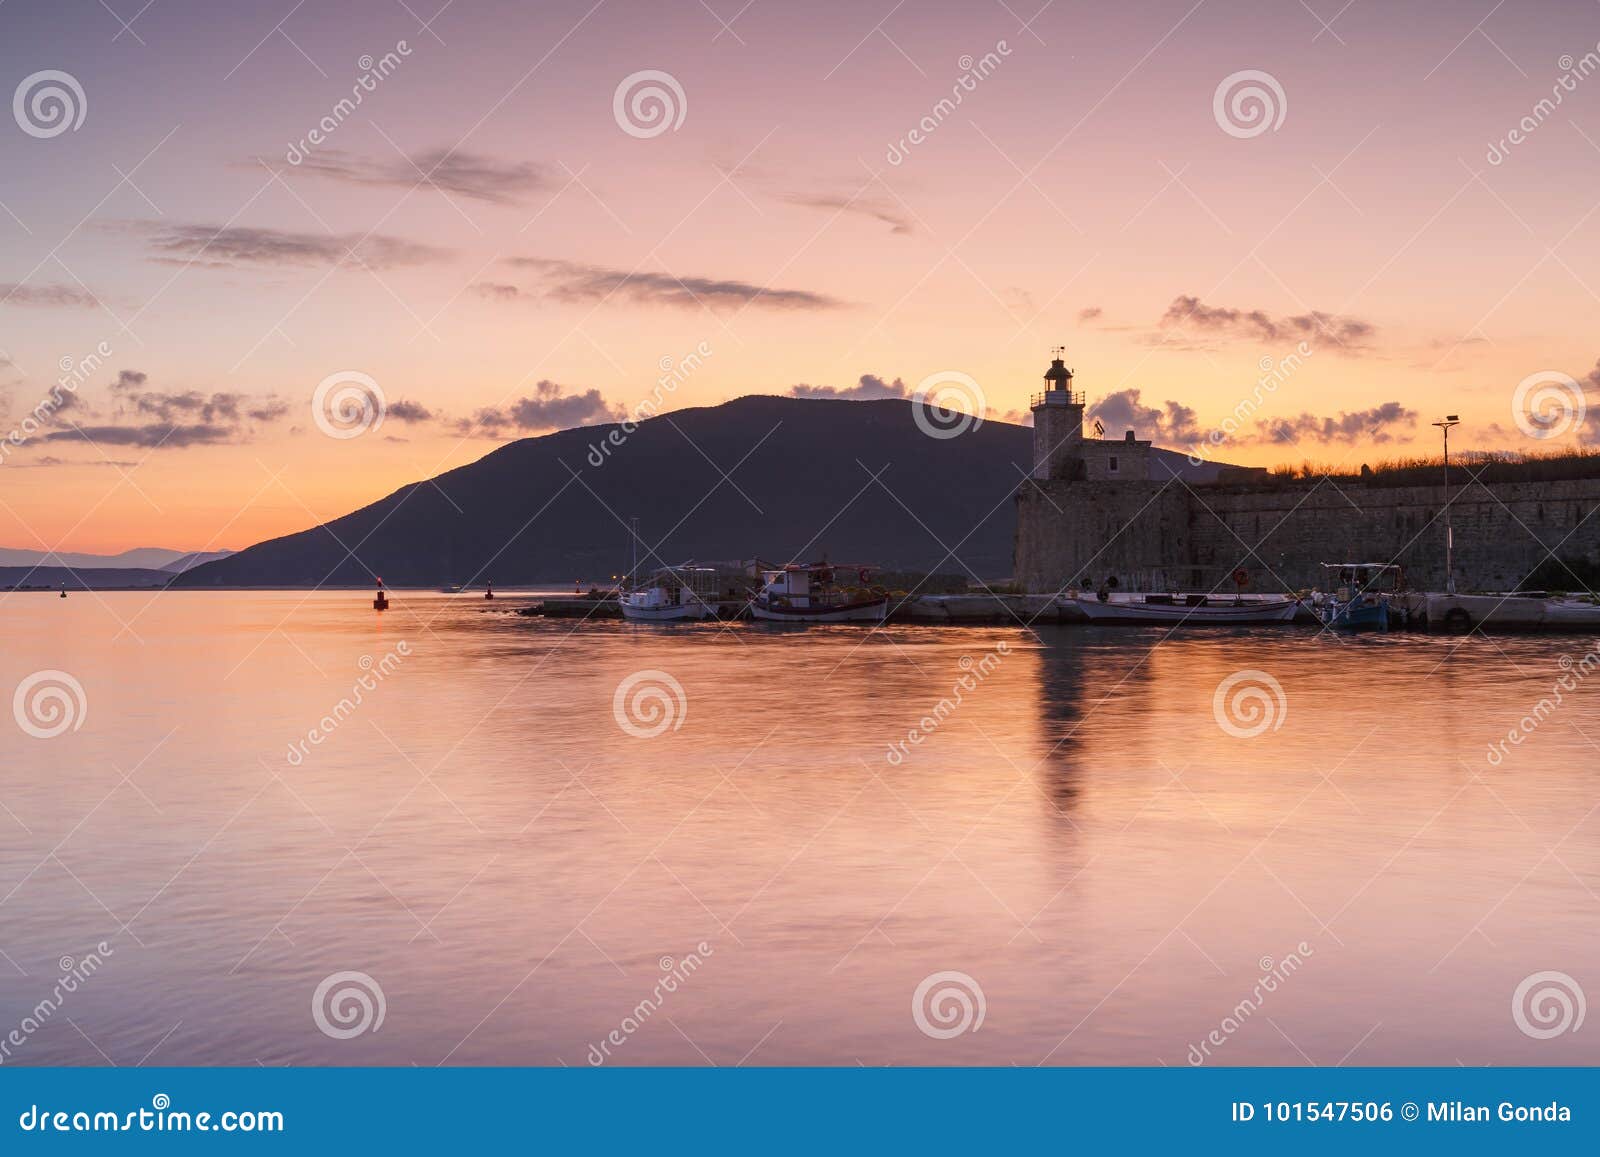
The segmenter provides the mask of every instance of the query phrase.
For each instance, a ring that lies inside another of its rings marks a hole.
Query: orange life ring
[[[1235,584],[1240,587],[1248,585],[1250,578],[1250,573],[1245,568],[1241,567],[1234,570],[1232,577]]]

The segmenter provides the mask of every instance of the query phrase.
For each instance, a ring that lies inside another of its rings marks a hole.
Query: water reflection
[[[1594,1062],[1596,1046],[1580,1034],[1535,1042],[1506,1013],[1515,984],[1538,969],[1576,970],[1600,948],[1595,690],[1583,684],[1501,768],[1486,764],[1485,749],[1548,691],[1564,643],[1544,639],[1339,641],[1301,631],[1166,635],[1066,627],[775,631],[749,625],[663,627],[546,621],[509,614],[517,604],[402,592],[385,616],[364,612],[364,594],[116,594],[51,604],[5,599],[4,688],[43,668],[71,671],[88,694],[84,727],[47,741],[15,734],[0,772],[0,1037],[48,992],[60,959],[108,943],[108,963],[6,1063],[180,1063],[578,1064],[691,951],[703,962],[605,1063],[1184,1063],[1189,1047],[1238,1004],[1267,959],[1307,945],[1306,965],[1210,1063]],[[939,1040],[920,1030],[908,1006],[921,980],[952,969],[977,981],[988,1007],[982,1031]],[[382,1030],[336,1040],[309,1011],[318,984],[344,970],[371,976],[387,1001]],[[618,723],[617,687],[639,675],[666,689],[667,724],[646,740]],[[1245,674],[1274,710],[1256,735],[1220,725],[1216,689]],[[354,687],[403,640],[409,653],[347,711]]]

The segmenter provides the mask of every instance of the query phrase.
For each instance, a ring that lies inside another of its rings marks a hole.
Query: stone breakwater
[[[1554,554],[1563,561],[1600,565],[1600,517],[1590,517],[1600,505],[1600,479],[1577,480],[1395,488],[1314,481],[1278,486],[1192,486],[1179,482],[1099,482],[1030,480],[1016,494],[1015,584],[1024,591],[1043,593],[1074,585],[1091,587],[1114,575],[1121,590],[1233,590],[1232,571],[1247,570],[1250,591],[1309,589],[1326,583],[1320,562],[1400,562],[1413,589],[1445,590],[1445,503],[1454,529],[1456,582],[1459,590],[1511,590]]]

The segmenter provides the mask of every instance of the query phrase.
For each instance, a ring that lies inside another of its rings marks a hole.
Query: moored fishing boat
[[[623,617],[629,620],[647,622],[692,621],[717,617],[718,609],[715,599],[717,586],[715,569],[683,566],[663,568],[643,585],[618,597]]]
[[[1372,630],[1387,632],[1391,623],[1391,595],[1404,589],[1404,571],[1399,565],[1374,563],[1322,563],[1323,567],[1337,585],[1329,592],[1314,595],[1314,608],[1325,627],[1344,630]]]
[[[1290,596],[1183,593],[1114,594],[1102,592],[1096,594],[1070,593],[1066,602],[1091,623],[1201,626],[1210,625],[1245,625],[1292,622],[1299,607],[1298,600]]]
[[[756,620],[799,623],[883,622],[888,608],[887,593],[868,586],[871,566],[842,566],[825,562],[808,564],[793,564],[761,571],[762,586],[750,604],[750,613]],[[856,574],[860,585],[852,588],[838,583],[840,572]]]

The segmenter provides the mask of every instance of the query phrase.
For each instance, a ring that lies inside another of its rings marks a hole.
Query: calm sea
[[[1169,1064],[1597,1063],[1600,1031],[1570,1031],[1585,993],[1600,997],[1600,677],[1583,664],[1594,638],[1333,638],[1302,629],[1207,634],[1076,628],[878,629],[552,622],[510,614],[519,599],[400,592],[382,616],[363,592],[7,595],[0,602],[4,759],[0,766],[0,1062],[8,1064]]]

